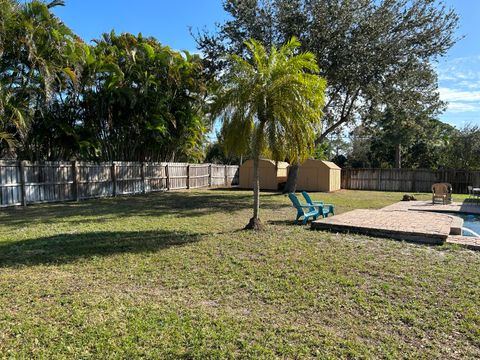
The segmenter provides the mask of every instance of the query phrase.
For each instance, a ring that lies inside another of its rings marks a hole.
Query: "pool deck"
[[[410,202],[399,202],[378,210],[359,209],[324,219],[313,221],[311,227],[317,230],[327,230],[337,232],[348,232],[428,244],[437,244],[452,243],[460,245],[476,250],[480,250],[480,239],[462,236],[461,228],[464,220],[458,217],[440,213],[444,212],[462,212],[480,214],[480,205],[474,204],[454,203],[447,205],[433,205],[427,201],[412,201]]]
[[[408,211],[407,210],[413,211],[446,212],[455,212],[476,214],[480,215],[480,203],[468,202],[453,202],[447,205],[437,204],[433,205],[431,201],[399,201],[380,210]]]

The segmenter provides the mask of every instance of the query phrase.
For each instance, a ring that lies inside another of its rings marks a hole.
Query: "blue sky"
[[[446,4],[456,10],[460,17],[460,26],[458,32],[458,36],[464,36],[449,52],[446,57],[440,60],[437,68],[439,76],[439,86],[442,99],[449,102],[448,110],[441,117],[443,121],[459,126],[469,123],[480,125],[480,28],[479,24],[480,18],[480,1],[476,0],[447,0]]]
[[[208,28],[213,31],[215,22],[222,22],[226,17],[219,0],[66,0],[66,7],[57,7],[54,11],[63,21],[86,41],[97,38],[103,33],[115,29],[116,33],[127,32],[155,36],[164,44],[178,50],[195,51],[195,43],[189,32],[189,27],[196,29]],[[441,116],[441,120],[460,127],[467,123],[480,124],[480,0],[444,0],[446,5],[455,9],[460,16],[460,25],[457,36],[464,36],[437,65],[439,80],[440,92],[442,99],[449,102],[448,110]]]

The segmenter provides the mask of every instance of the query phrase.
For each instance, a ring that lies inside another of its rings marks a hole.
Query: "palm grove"
[[[447,105],[439,99],[435,62],[458,40],[454,35],[458,22],[458,16],[439,0],[225,0],[222,5],[231,18],[211,33],[201,31],[193,34],[204,57],[174,51],[154,38],[128,34],[103,34],[91,44],[87,44],[51,13],[54,7],[65,5],[62,0],[22,2],[14,0],[0,0],[0,157],[36,160],[56,160],[79,159],[87,160],[190,161],[221,160],[237,162],[239,158],[267,156],[292,163],[287,190],[294,190],[297,166],[305,157],[334,158],[341,165],[395,167],[480,167],[479,131],[475,126],[458,130],[437,120]],[[321,104],[296,92],[292,97],[314,105],[317,118],[301,113],[271,114],[271,129],[265,129],[266,141],[257,147],[255,127],[261,123],[262,111],[252,112],[248,104],[226,102],[224,94],[241,80],[235,73],[241,60],[254,66],[258,59],[252,48],[264,50],[266,59],[295,37],[295,45],[287,57],[308,53],[316,64],[294,69],[303,74],[318,74],[328,83],[324,93],[320,85],[317,94]],[[209,145],[206,136],[216,118],[225,121],[216,144]],[[235,106],[252,116],[243,122],[230,117]],[[347,132],[351,136],[348,143],[343,140]]]
[[[36,160],[66,160],[70,159],[159,161],[164,160],[202,160],[207,125],[204,109],[207,86],[200,57],[186,52],[182,54],[160,44],[156,39],[128,34],[117,35],[113,32],[101,36],[91,45],[87,44],[51,13],[53,8],[65,5],[59,0],[48,3],[37,1],[23,3],[12,0],[0,0],[0,152],[2,157]]]

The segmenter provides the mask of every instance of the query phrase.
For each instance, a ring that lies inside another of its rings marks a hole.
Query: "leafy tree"
[[[114,32],[105,35],[92,46],[86,44],[52,14],[51,7],[63,5],[63,1],[58,0],[47,3],[36,0],[24,3],[13,0],[0,0],[0,155],[36,160],[53,160],[75,158],[90,160],[187,160],[198,161],[204,158],[205,135],[209,127],[203,112],[207,86],[200,57],[187,52],[179,53],[161,45],[156,39],[124,34],[117,36]]]
[[[349,0],[226,0],[223,7],[232,17],[218,27],[217,33],[211,34],[206,32],[196,35],[198,46],[207,57],[207,65],[213,74],[224,66],[222,55],[226,53],[244,54],[245,48],[243,42],[246,38],[254,37],[264,44],[281,44],[293,34],[300,39],[305,50],[311,51],[316,55],[321,74],[328,81],[327,98],[323,111],[322,130],[317,133],[316,144],[322,143],[330,133],[347,124],[352,124],[360,120],[359,114],[372,105],[381,105],[385,83],[401,79],[402,72],[419,64],[427,64],[444,54],[455,43],[454,32],[458,23],[458,18],[454,11],[446,8],[442,1],[432,0]],[[287,190],[294,190],[296,172],[291,170]]]
[[[342,159],[342,155],[349,149],[349,145],[341,132],[335,132],[328,137],[325,141],[316,145],[313,157],[319,160],[326,160],[333,161],[333,159]],[[342,165],[345,162],[342,160]]]
[[[241,165],[244,158],[248,158],[249,154],[243,154],[237,155],[233,153],[229,153],[225,147],[225,142],[224,137],[221,131],[216,133],[216,141],[212,143],[208,144],[204,161],[208,163],[228,164]]]
[[[457,169],[480,170],[480,127],[477,125],[472,125],[470,124],[455,132],[450,138],[451,145],[450,150],[448,153],[447,167]]]
[[[161,45],[156,39],[128,34],[117,35],[113,32],[103,36],[91,50],[92,61],[88,68],[84,99],[84,126],[94,137],[94,144],[100,144],[100,159],[147,160],[156,161],[203,158],[203,150],[199,145],[203,142],[207,128],[204,120],[203,107],[206,91],[206,84],[202,72],[202,64],[199,57],[188,53],[181,54]]]
[[[11,153],[24,142],[28,135],[28,129],[36,119],[43,119],[49,105],[62,90],[66,83],[74,80],[75,74],[72,69],[78,61],[81,52],[80,41],[69,29],[50,12],[51,7],[63,5],[63,1],[53,1],[47,4],[40,1],[34,1],[22,4],[12,0],[0,0],[0,133],[0,151],[10,150]]]
[[[326,84],[325,80],[317,75],[318,68],[314,54],[308,52],[295,54],[300,45],[297,39],[293,38],[279,49],[272,45],[269,53],[258,41],[250,40],[245,43],[249,54],[244,58],[237,55],[231,55],[229,69],[221,78],[222,87],[214,102],[214,115],[220,115],[223,122],[223,132],[227,150],[241,154],[252,151],[254,166],[253,182],[254,186],[254,201],[253,216],[246,228],[253,229],[261,229],[261,222],[259,218],[259,194],[260,188],[258,167],[260,157],[266,150],[276,161],[294,157],[299,162],[312,153],[315,136],[319,126]]]
[[[393,76],[386,78],[383,84],[381,91],[376,100],[371,102],[366,112],[364,122],[382,134],[383,144],[394,148],[395,154],[395,168],[402,168],[402,147],[408,147],[419,138],[428,134],[432,127],[432,123],[445,108],[445,103],[441,101],[437,90],[437,76],[429,64],[412,62],[409,66],[403,69]]]
[[[402,166],[408,168],[419,168],[436,169],[448,166],[448,160],[449,154],[452,150],[452,140],[458,131],[451,126],[434,119],[431,119],[418,128],[418,132],[410,134],[411,138],[402,148]],[[404,135],[409,132],[411,128],[397,130],[397,129],[392,130],[390,127],[384,128],[377,124],[371,128],[359,127],[352,132],[350,139],[350,149],[347,153],[347,166],[361,168],[361,167],[390,168],[397,167],[396,162],[396,152],[399,142],[395,137],[397,133],[403,133]],[[401,126],[401,121],[395,125]]]

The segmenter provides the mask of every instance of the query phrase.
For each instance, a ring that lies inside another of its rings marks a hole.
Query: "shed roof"
[[[280,161],[279,160],[277,168],[287,168],[289,165],[289,163],[287,162]],[[267,162],[273,165],[274,167],[276,164],[276,162],[270,159],[263,159],[263,158],[259,161]],[[252,162],[253,164],[253,160],[251,159],[247,160],[242,164],[242,165],[248,162]]]
[[[307,159],[304,163],[305,165],[308,164],[311,166],[318,166],[325,167],[331,169],[335,169],[340,170],[342,169],[335,164],[335,163],[328,161],[313,159]]]
[[[335,163],[328,161],[322,161],[324,165],[325,165],[331,169],[336,169],[341,170],[341,168],[337,165]]]

